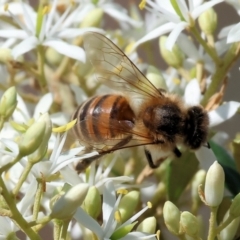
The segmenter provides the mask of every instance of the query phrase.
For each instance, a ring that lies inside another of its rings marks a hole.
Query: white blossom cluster
[[[223,28],[216,32],[219,15],[215,10],[215,6],[227,4],[240,16],[240,5],[239,0],[157,0],[127,1],[124,8],[121,1],[107,0],[40,0],[33,6],[31,0],[0,0],[0,7],[0,239],[20,239],[19,231],[25,234],[27,239],[42,239],[39,231],[49,226],[53,229],[48,239],[90,239],[109,240],[156,239],[187,239],[230,240],[239,235],[238,230],[240,219],[240,197],[229,184],[237,184],[240,180],[239,165],[239,135],[234,140],[226,137],[227,133],[217,132],[214,127],[228,120],[239,112],[240,100],[224,102],[224,94],[227,87],[227,81],[235,81],[231,76],[231,69],[240,57],[240,17],[239,22]],[[126,149],[103,156],[100,161],[95,161],[85,170],[79,173],[73,169],[77,162],[99,155],[98,151],[93,150],[89,152],[68,134],[77,122],[70,117],[78,106],[91,96],[108,92],[107,86],[99,81],[83,47],[83,35],[89,31],[101,33],[110,39],[122,49],[156,87],[179,95],[187,105],[202,105],[209,114],[209,134],[208,139],[216,148],[210,149],[205,146],[193,153],[186,149],[181,149],[183,155],[180,160],[168,158],[155,170],[150,169],[142,155],[141,148]],[[211,213],[207,236],[200,230],[199,209],[203,204]],[[159,48],[154,54],[167,63],[167,69],[158,70],[158,63],[154,61],[152,44],[154,39],[158,39]],[[224,191],[229,191],[233,200],[229,207],[221,207],[224,197]],[[218,224],[215,219],[219,209],[223,209],[224,216]],[[137,50],[145,51],[148,60],[140,59]],[[225,157],[235,161],[223,163],[218,160]],[[187,206],[181,206],[181,200],[187,201]],[[225,147],[226,142],[230,143],[231,148]],[[225,178],[228,189],[224,187]]]

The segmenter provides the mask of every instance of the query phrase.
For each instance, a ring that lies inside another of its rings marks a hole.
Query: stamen
[[[146,6],[146,2],[147,4],[146,0],[142,0],[139,5],[140,10],[143,10]]]
[[[128,190],[124,189],[119,189],[118,191],[117,189],[117,194],[119,194],[126,195],[128,192]]]
[[[121,223],[122,222],[121,215],[120,211],[118,210],[116,211],[115,211],[114,215],[114,219],[115,219],[117,223]]]

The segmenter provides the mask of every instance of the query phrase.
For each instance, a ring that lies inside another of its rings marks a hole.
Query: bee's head
[[[202,146],[205,142],[206,143],[208,131],[209,119],[207,113],[202,107],[198,106],[193,106],[188,109],[187,115],[185,123],[184,133],[185,137],[185,144],[191,148],[191,149],[195,150]]]

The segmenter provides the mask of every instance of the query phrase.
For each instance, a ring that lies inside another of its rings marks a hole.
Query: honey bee
[[[99,155],[84,160],[76,165],[76,170],[80,171],[85,168],[93,161],[106,154],[118,150],[138,146],[144,146],[144,150],[148,163],[151,168],[157,168],[161,162],[171,155],[180,157],[181,153],[178,147],[183,145],[193,150],[200,148],[206,142],[207,138],[209,119],[206,111],[200,106],[187,106],[180,97],[172,93],[168,93],[162,89],[157,89],[132,62],[115,44],[106,37],[98,33],[92,32],[88,32],[83,36],[84,46],[87,56],[96,70],[99,80],[104,81],[110,86],[120,92],[93,97],[81,104],[74,113],[72,118],[77,119],[77,123],[73,131],[75,135],[88,150],[96,149]]]

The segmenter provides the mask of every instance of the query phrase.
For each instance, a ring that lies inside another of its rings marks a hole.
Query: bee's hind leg
[[[174,153],[176,157],[180,158],[182,154],[180,150],[176,147],[175,147],[173,151],[173,153]]]
[[[149,166],[154,169],[155,167],[156,169],[159,165],[160,164],[156,165],[153,163],[153,162],[151,153],[146,149],[144,149],[145,155],[147,159]]]

